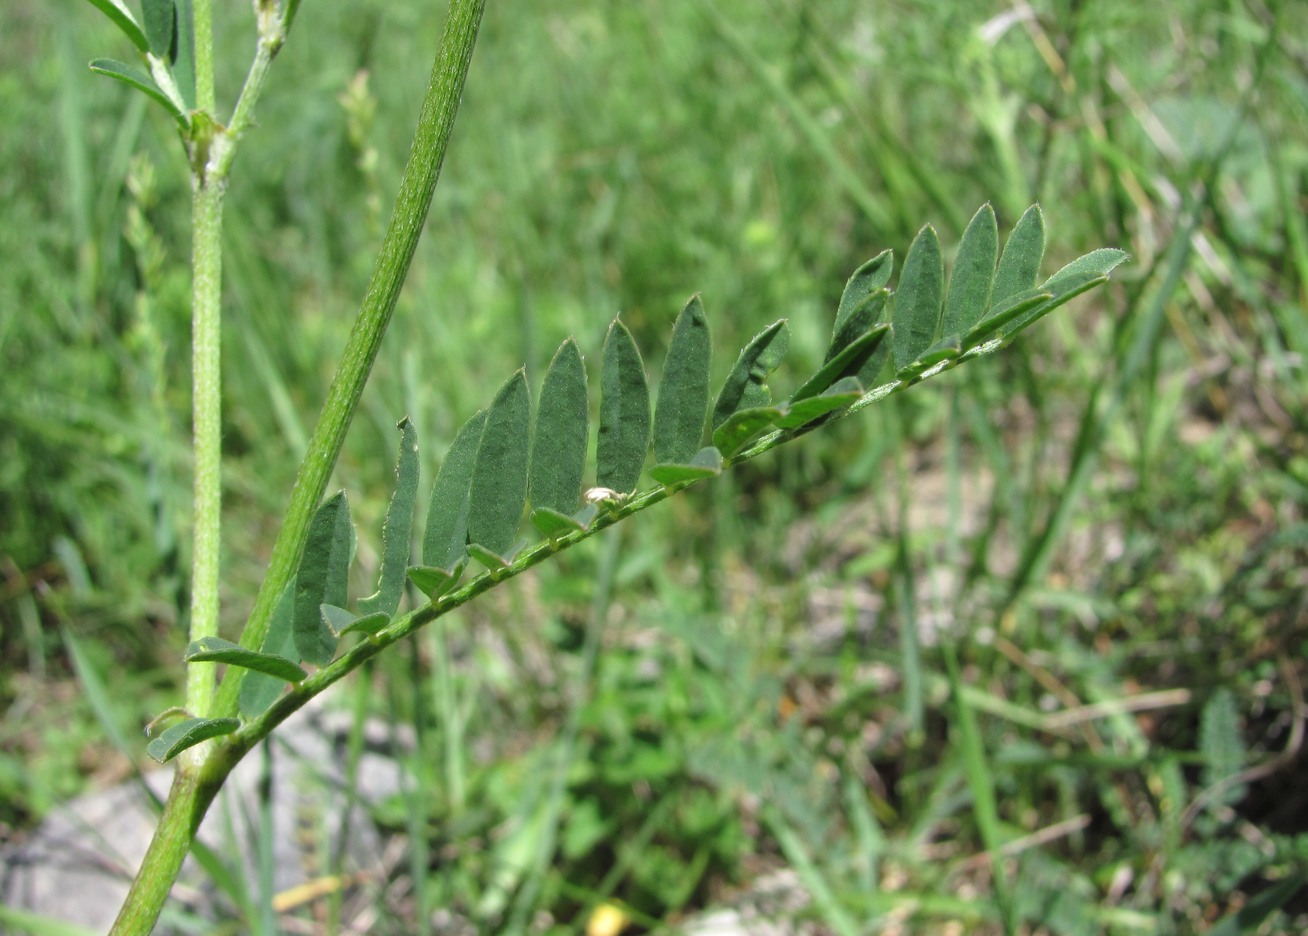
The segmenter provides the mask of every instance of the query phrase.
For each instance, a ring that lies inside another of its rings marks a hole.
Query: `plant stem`
[[[192,172],[192,392],[194,468],[190,640],[196,640],[218,634],[221,524],[221,233],[224,180],[207,172],[207,147],[201,145],[194,150]],[[213,101],[211,2],[200,0],[194,4],[197,97],[203,112],[211,112]],[[206,717],[211,709],[216,685],[213,667],[187,667],[186,708],[197,717]],[[193,749],[184,763],[197,764],[205,745]]]
[[[452,0],[400,190],[367,290],[293,488],[285,519],[273,548],[268,569],[239,642],[244,646],[259,650],[267,634],[273,606],[296,570],[312,515],[322,497],[377,354],[415,250],[441,168],[468,71],[485,0]],[[243,670],[231,668],[221,686],[215,712],[235,716]]]

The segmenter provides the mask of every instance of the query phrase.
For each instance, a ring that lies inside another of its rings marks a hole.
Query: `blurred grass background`
[[[362,675],[342,696],[398,715],[418,729],[410,796],[380,817],[410,837],[405,864],[371,888],[378,932],[430,932],[437,907],[487,932],[581,932],[600,902],[620,900],[635,933],[733,895],[755,877],[790,867],[809,891],[816,932],[1203,932],[1287,879],[1308,857],[1303,754],[1308,476],[1303,355],[1308,352],[1308,6],[1286,0],[903,2],[491,2],[428,230],[336,478],[354,500],[363,579],[373,574],[399,416],[419,427],[428,481],[456,428],[522,363],[533,379],[570,333],[594,362],[608,321],[619,310],[656,369],[675,314],[691,291],[703,292],[723,374],[739,346],[782,314],[793,326],[788,382],[819,364],[844,278],[884,246],[902,252],[924,221],[954,244],[976,205],[991,200],[1005,229],[1035,200],[1050,219],[1048,270],[1096,246],[1121,246],[1134,256],[1111,283],[1022,338],[1017,345],[718,480],[504,588]],[[167,116],[84,68],[90,57],[128,52],[93,10],[11,0],[0,36],[0,361],[0,823],[15,836],[68,796],[131,775],[134,763],[112,742],[178,699],[188,561],[188,182]],[[409,139],[442,18],[422,4],[306,2],[237,165],[226,215],[224,622],[233,637],[252,599],[298,459],[366,280]],[[254,40],[246,7],[219,19],[220,100],[232,101]],[[1303,894],[1256,930],[1294,933],[1308,925]],[[76,670],[114,683],[109,706],[92,707]]]

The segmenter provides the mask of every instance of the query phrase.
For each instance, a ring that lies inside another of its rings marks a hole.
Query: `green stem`
[[[239,642],[244,646],[259,650],[267,634],[274,604],[295,572],[313,513],[323,494],[384,335],[417,244],[439,174],[468,71],[485,0],[452,0],[396,204],[366,293],[294,485],[285,520],[274,545],[267,572]],[[233,668],[221,684],[215,713],[236,714],[242,670]]]
[[[221,236],[224,180],[207,172],[207,166],[196,158],[192,167],[192,392],[194,471],[190,640],[195,640],[218,634],[221,524]],[[213,108],[211,3],[201,0],[194,5],[197,96]],[[187,671],[186,708],[198,717],[206,717],[212,707],[215,688],[214,668],[190,666]],[[204,754],[201,745],[182,764],[196,764]],[[206,146],[196,148],[202,160]]]

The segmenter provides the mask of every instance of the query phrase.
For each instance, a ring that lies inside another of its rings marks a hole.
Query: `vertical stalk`
[[[224,178],[208,171],[208,146],[192,141],[192,396],[194,471],[190,640],[196,640],[218,634],[221,524],[221,236]],[[213,114],[212,9],[210,0],[197,0],[194,5],[196,80],[198,110],[204,114]],[[215,687],[215,668],[211,666],[188,666],[185,707],[196,717],[207,717],[211,712]],[[192,748],[183,764],[197,764],[207,746]],[[198,120],[199,134],[208,134],[208,121]]]

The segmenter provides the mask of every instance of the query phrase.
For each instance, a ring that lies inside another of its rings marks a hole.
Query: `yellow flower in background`
[[[586,936],[618,936],[630,925],[631,919],[625,911],[617,905],[612,903],[604,903],[594,909],[587,924]]]

